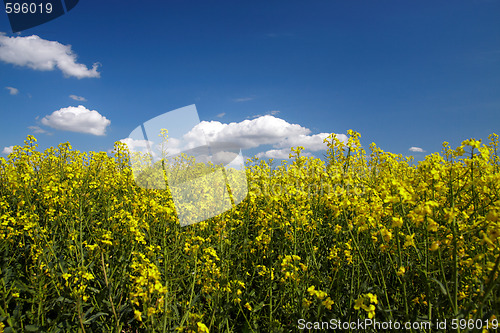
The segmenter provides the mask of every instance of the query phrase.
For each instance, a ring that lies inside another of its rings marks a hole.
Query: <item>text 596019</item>
[[[9,14],[13,13],[16,14],[22,13],[23,14],[41,14],[45,13],[50,14],[53,9],[52,3],[48,2],[44,4],[42,3],[39,4],[33,3],[7,2],[9,3],[5,3],[6,13]]]

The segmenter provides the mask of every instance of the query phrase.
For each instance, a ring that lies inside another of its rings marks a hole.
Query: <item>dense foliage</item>
[[[497,150],[498,136],[491,135],[488,145],[472,139],[453,150],[444,142],[442,154],[435,153],[416,164],[411,159],[385,152],[371,144],[369,154],[362,149],[357,132],[349,131],[349,142],[341,142],[333,135],[325,140],[328,145],[325,160],[301,156],[301,147],[292,150],[292,160],[278,165],[254,158],[249,160],[247,170],[249,194],[241,203],[227,212],[203,222],[184,227],[179,226],[169,191],[144,189],[136,185],[129,164],[129,155],[124,145],[117,143],[113,154],[74,151],[68,143],[39,153],[35,137],[28,137],[23,147],[16,147],[7,159],[0,158],[0,331],[162,332],[282,332],[297,331],[299,319],[315,322],[372,318],[382,321],[420,322],[459,318],[496,322],[500,307],[499,263],[500,259],[500,164]]]

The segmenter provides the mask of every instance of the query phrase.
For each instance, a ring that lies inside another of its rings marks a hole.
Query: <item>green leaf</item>
[[[96,314],[87,319],[84,323],[85,324],[89,324],[96,320],[98,317],[103,316],[108,316],[109,314],[102,312],[100,312]]]
[[[26,332],[39,332],[40,330],[40,328],[38,326],[34,325],[28,325],[24,327]]]
[[[441,282],[436,279],[431,277],[430,280],[431,280],[437,283],[439,286],[444,296],[445,295],[446,297],[447,293],[445,286],[441,283]]]

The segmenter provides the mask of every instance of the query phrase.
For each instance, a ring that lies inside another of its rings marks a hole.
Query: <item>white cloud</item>
[[[276,149],[272,149],[265,152],[258,153],[256,156],[259,158],[264,158],[283,159],[289,159],[290,150],[285,149],[281,149],[277,150]]]
[[[19,94],[19,90],[17,88],[11,87],[5,87],[8,91],[9,89],[9,94],[11,95],[15,95]]]
[[[9,154],[13,152],[13,150],[14,146],[7,146],[9,147],[4,147],[2,151],[3,154]]]
[[[181,153],[180,144],[181,146],[181,140],[171,137],[167,139],[169,140],[168,141],[167,143],[163,148],[161,143],[157,144],[155,148],[160,154],[164,148],[164,152],[168,155],[175,155]]]
[[[217,113],[216,117],[220,118],[224,117],[226,113],[223,112],[218,114]]]
[[[290,159],[290,153],[292,153],[291,149],[272,149],[267,151],[256,154],[256,157],[260,158],[264,158],[271,159],[269,158],[278,159]],[[307,152],[301,152],[301,156],[310,157],[308,156],[313,156],[311,153]]]
[[[239,153],[241,149],[250,149],[265,145],[275,148],[257,154],[257,157],[263,158],[288,159],[292,147],[303,146],[306,150],[300,155],[305,156],[312,156],[309,151],[326,151],[327,147],[322,141],[331,133],[322,133],[311,135],[309,129],[297,124],[291,124],[284,120],[270,115],[266,115],[255,119],[226,124],[218,121],[203,121],[181,137],[177,138],[169,137],[167,152],[171,156],[181,152],[188,152],[200,158],[204,153],[204,147],[209,144],[213,161],[226,163],[233,160]],[[128,138],[121,140],[132,147],[131,151],[140,151],[147,152],[145,140],[135,140]],[[347,136],[343,134],[337,134],[337,138],[342,141],[347,142]],[[160,152],[159,146],[150,142],[151,148],[156,152]]]
[[[282,119],[270,115],[266,115],[255,119],[241,121],[243,122],[224,124],[218,121],[202,122],[194,127],[191,131],[184,135],[183,139],[188,144],[181,150],[190,149],[205,144],[204,138],[206,138],[210,145],[224,150],[224,145],[229,145],[229,151],[234,151],[235,148],[247,149],[257,147],[263,145],[271,145],[275,148],[258,154],[257,156],[271,158],[288,159],[291,147],[303,146],[305,150],[314,151],[325,151],[327,147],[323,140],[331,134],[329,133],[322,133],[311,135],[309,129],[297,124],[291,124]],[[337,138],[343,142],[347,142],[347,136],[343,134],[337,134]],[[303,156],[311,156],[308,152],[304,152]]]
[[[46,116],[41,120],[42,124],[56,129],[75,132],[86,133],[100,136],[105,135],[106,128],[112,122],[95,110],[89,110],[80,104],[78,107],[72,107],[62,108],[59,110],[55,111],[50,115]]]
[[[41,71],[51,71],[57,68],[67,77],[86,78],[99,78],[101,74],[97,71],[98,63],[94,63],[91,70],[87,66],[76,62],[77,56],[72,50],[70,45],[64,45],[58,42],[46,40],[35,35],[23,37],[8,37],[3,33],[0,32],[0,60],[12,64],[20,66],[24,66]]]
[[[422,153],[426,151],[421,148],[417,147],[412,147],[408,149],[410,150],[408,151]]]
[[[38,126],[29,126],[28,128],[34,132],[36,134],[50,134],[48,135],[52,134],[50,133],[44,129]]]
[[[268,112],[264,115],[270,115],[275,116],[279,114],[281,112],[278,110],[273,110]],[[247,117],[247,119],[249,118],[256,119],[254,118],[259,118],[263,116],[262,114],[259,114],[255,115]]]
[[[151,147],[154,143],[152,141],[144,140],[137,140],[130,138],[124,138],[126,139],[122,139],[119,141],[125,143],[128,147],[128,148],[131,153],[134,152],[148,153]]]
[[[278,148],[283,147],[289,147],[287,148],[302,146],[307,150],[316,151],[326,150],[327,147],[323,140],[328,137],[331,133],[318,133],[320,134],[308,135],[300,135],[288,137],[274,145]],[[347,142],[347,136],[343,134],[337,134],[337,137],[340,141]]]
[[[81,101],[83,102],[88,101],[83,97],[75,95],[69,95],[70,98],[77,101]]]
[[[283,140],[288,137],[309,134],[310,130],[297,124],[291,124],[282,119],[267,115],[251,120],[247,120],[237,123],[224,124],[217,121],[204,121],[194,127],[191,131],[184,135],[184,139],[189,142],[187,149],[196,147],[203,144],[202,140],[205,136],[209,142],[219,142],[223,143],[228,142],[238,146],[244,149],[252,148],[266,144],[275,144]]]

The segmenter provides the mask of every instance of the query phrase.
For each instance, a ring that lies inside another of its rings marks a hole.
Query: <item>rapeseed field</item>
[[[302,155],[302,147],[292,148],[290,161],[280,163],[252,158],[247,162],[248,196],[231,210],[202,222],[181,228],[169,190],[142,189],[136,185],[131,168],[131,155],[124,144],[116,142],[113,154],[75,151],[68,142],[44,151],[37,150],[36,138],[30,136],[7,157],[0,160],[0,332],[297,332],[302,321],[321,323],[335,320],[346,322],[369,319],[385,322],[431,322],[458,319],[459,331],[496,326],[500,312],[500,283],[498,278],[500,258],[500,165],[497,135],[492,134],[486,144],[470,138],[454,149],[444,142],[442,152],[429,155],[421,162],[383,151],[373,143],[366,152],[361,145],[359,133],[349,131],[348,142],[341,142],[333,134],[325,140],[328,148],[324,160]]]

